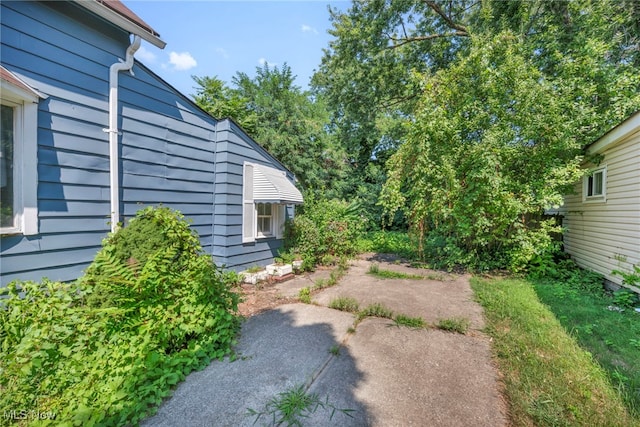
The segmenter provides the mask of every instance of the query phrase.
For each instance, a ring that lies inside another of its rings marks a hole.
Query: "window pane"
[[[603,173],[601,170],[600,172],[596,172],[593,176],[594,180],[594,184],[593,195],[602,195],[603,193]]]
[[[14,136],[14,108],[2,104],[0,112],[0,227],[14,227],[14,204],[13,189],[14,185],[13,168]]]
[[[272,205],[270,204],[264,204],[264,215],[266,215],[270,216],[272,214],[271,209]]]
[[[258,220],[258,233],[263,235],[267,235],[271,234],[271,218],[269,217],[260,217]]]

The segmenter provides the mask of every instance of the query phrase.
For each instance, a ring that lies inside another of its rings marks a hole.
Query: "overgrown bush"
[[[230,352],[238,326],[237,311],[238,296],[231,291],[231,280],[202,251],[197,237],[179,213],[165,208],[148,208],[139,212],[128,226],[109,236],[85,275],[75,283],[33,282],[13,283],[1,291],[5,299],[0,301],[0,412],[22,409],[56,413],[55,425],[113,425],[134,424],[150,413],[190,371],[204,367],[214,358],[222,358]]]
[[[361,235],[365,227],[365,221],[357,204],[350,204],[344,201],[334,199],[330,200],[308,196],[305,200],[304,210],[296,215],[293,220],[287,223],[285,235],[285,248],[288,252],[300,255],[307,264],[315,264],[332,261],[346,256],[352,256],[358,252],[358,239]]]
[[[380,200],[390,218],[402,210],[409,220],[411,230],[418,238],[418,251],[431,262],[434,256],[446,264],[459,264],[476,270],[505,269],[521,272],[541,248],[551,243],[553,234],[559,230],[551,221],[538,219],[545,209],[557,205],[584,173],[580,166],[580,139],[575,138],[579,128],[579,120],[567,121],[567,110],[575,107],[573,100],[561,96],[566,88],[544,79],[526,51],[524,39],[505,30],[497,35],[476,34],[469,39],[469,51],[449,67],[418,81],[424,88],[415,116],[408,126],[407,139],[388,161],[388,179],[383,188]]]

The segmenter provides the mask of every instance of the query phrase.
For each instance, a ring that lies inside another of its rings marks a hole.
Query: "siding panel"
[[[124,56],[129,43],[129,34],[93,16],[82,7],[68,2],[18,2],[4,1],[0,3],[2,64],[49,97],[38,105],[38,188],[39,234],[31,237],[13,236],[0,238],[1,268],[1,286],[16,278],[36,280],[45,275],[54,280],[74,280],[95,256],[109,230],[110,198],[109,179],[108,136],[104,131],[108,124],[108,90],[109,66]],[[242,165],[246,160],[282,169],[281,165],[231,121],[217,122],[137,61],[134,65],[135,76],[123,72],[119,76],[119,106],[121,202],[122,221],[133,217],[140,208],[161,203],[182,212],[199,234],[204,251],[215,256],[216,262],[238,269],[257,263],[264,265],[271,262],[282,242],[274,240],[258,242],[254,245],[241,245],[242,207]]]
[[[612,282],[621,284],[621,278],[610,273],[615,269],[625,269],[630,271],[633,264],[640,265],[640,133],[636,133],[610,146],[603,152],[607,173],[606,190],[607,199],[605,203],[582,202],[582,181],[575,186],[576,195],[566,196],[564,209],[565,215],[563,224],[567,229],[564,238],[565,249],[580,266],[599,272]]]

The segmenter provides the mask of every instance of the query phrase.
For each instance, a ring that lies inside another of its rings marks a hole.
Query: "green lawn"
[[[629,408],[636,416],[640,417],[640,315],[627,307],[621,313],[612,296],[600,292],[596,293],[573,287],[563,282],[540,282],[535,283],[534,288],[539,298],[556,316],[564,328],[571,333],[582,347],[588,350],[605,370],[614,385],[620,392]]]
[[[472,278],[472,285],[478,300],[484,307],[487,324],[487,332],[493,339],[493,348],[499,368],[503,376],[512,425],[521,426],[640,426],[640,418],[630,415],[630,411],[605,370],[595,361],[591,354],[580,347],[577,340],[572,336],[549,308],[541,302],[532,283],[522,279],[488,279]],[[568,323],[569,315],[563,321]]]

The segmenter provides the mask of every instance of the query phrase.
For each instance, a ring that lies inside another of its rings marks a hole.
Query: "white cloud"
[[[224,59],[228,59],[229,57],[229,55],[225,49],[219,47],[215,49],[215,52],[222,56]]]
[[[155,62],[157,58],[156,54],[151,51],[146,49],[144,45],[139,48],[139,49],[136,53],[136,57],[144,62],[149,63],[153,63]]]
[[[318,33],[317,29],[305,24],[304,23],[301,27],[302,32],[309,33],[318,34]]]
[[[175,70],[182,71],[188,70],[197,66],[197,62],[191,55],[189,52],[183,52],[179,53],[171,51],[170,54],[170,58],[169,62]]]
[[[268,62],[265,58],[260,58],[258,61],[258,63],[262,66],[267,65],[270,67],[274,67],[278,65],[277,63]]]

